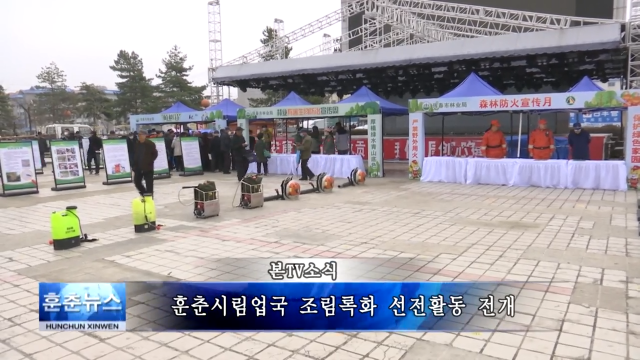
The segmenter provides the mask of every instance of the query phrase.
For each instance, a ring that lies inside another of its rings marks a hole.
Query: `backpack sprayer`
[[[366,177],[366,173],[358,168],[354,168],[351,172],[347,182],[343,184],[338,186],[338,188],[344,188],[352,186],[364,185]]]
[[[77,206],[67,206],[65,210],[53,212],[51,215],[50,220],[52,238],[48,243],[53,246],[54,250],[64,250],[74,248],[85,242],[93,242],[99,240],[95,238],[89,238],[88,234],[83,233],[80,220],[77,214]]]
[[[142,196],[135,198],[132,202],[132,208],[134,231],[137,233],[143,233],[158,230],[162,226],[156,223],[156,212],[155,205],[152,194],[142,194]]]
[[[193,189],[193,202],[188,204],[183,203],[180,199],[180,192],[178,196],[180,203],[186,206],[193,205],[194,210],[193,211],[194,216],[201,219],[219,216],[220,212],[220,197],[214,181],[207,181],[196,186],[186,186],[182,187],[181,191],[184,189]]]
[[[255,174],[247,174],[240,182],[235,192],[232,202],[232,206],[235,206],[238,190],[242,191],[241,192],[240,204],[236,206],[246,209],[252,209],[260,207],[263,207],[265,201],[262,182],[263,178]]]

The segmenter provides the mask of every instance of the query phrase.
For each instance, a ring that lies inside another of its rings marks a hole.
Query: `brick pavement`
[[[222,217],[198,221],[178,201],[177,193],[182,185],[197,183],[202,177],[158,180],[158,215],[165,229],[149,235],[133,235],[130,218],[130,200],[136,195],[130,184],[107,187],[98,184],[103,179],[90,177],[87,190],[56,193],[43,189],[39,196],[0,199],[0,215],[4,219],[0,234],[0,360],[47,359],[242,360],[320,360],[514,359],[519,360],[556,359],[640,359],[640,240],[636,215],[637,193],[412,183],[401,179],[372,180],[363,188],[337,189],[334,194],[304,196],[297,202],[274,202],[250,211],[231,208],[234,180],[214,174],[221,192],[223,210]],[[272,259],[333,259],[339,262],[339,280],[411,280],[415,281],[482,280],[525,281],[526,285],[495,290],[517,295],[517,317],[488,319],[471,316],[458,319],[455,329],[479,331],[414,333],[178,333],[143,331],[154,327],[158,311],[144,294],[133,294],[127,327],[135,330],[125,333],[40,333],[37,329],[37,281],[88,281],[181,280],[203,281],[268,280],[266,264]],[[54,253],[48,244],[49,212],[77,204],[85,231],[101,240],[70,251]],[[280,178],[268,178],[266,189],[275,188]],[[51,187],[51,178],[42,176],[43,187]],[[510,332],[488,332],[496,329]]]

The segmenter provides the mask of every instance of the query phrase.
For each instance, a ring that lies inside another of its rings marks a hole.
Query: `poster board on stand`
[[[627,121],[625,131],[625,160],[627,171],[627,183],[629,189],[637,190],[639,186],[640,172],[640,132],[636,129],[640,128],[640,106],[632,106],[627,109]]]
[[[0,180],[2,187],[2,192],[0,196],[5,197],[32,194],[37,194],[39,191],[32,142],[18,142],[12,143],[3,141],[0,145],[0,169],[1,175]]]
[[[51,188],[52,191],[60,191],[86,188],[84,169],[82,165],[82,154],[77,141],[53,140],[50,143],[54,180],[54,187]]]
[[[382,135],[382,114],[367,115],[368,125],[368,164],[367,173],[370,178],[379,178],[384,177]]]
[[[410,113],[409,116],[409,164],[408,168],[409,172],[409,179],[414,180],[418,180],[421,178],[423,169],[422,169],[425,156],[425,139],[424,122],[425,114],[420,112],[421,113]]]
[[[170,178],[171,176],[168,160],[165,144],[164,138],[150,138],[148,139],[155,143],[158,154],[157,158],[154,162],[154,179],[163,179]]]
[[[31,142],[35,168],[36,174],[44,174],[44,168],[43,159],[40,155],[40,149],[38,140],[32,140]]]
[[[104,166],[106,178],[102,185],[110,185],[128,183],[132,182],[132,173],[130,165],[127,143],[127,139],[109,139],[107,140],[103,140],[103,148]]]
[[[89,170],[87,161],[88,159],[89,140],[88,138],[84,138],[80,141],[82,142],[82,147],[81,151],[82,155],[82,164],[84,169]],[[104,169],[105,161],[104,154],[102,151],[99,155],[98,153],[99,159],[99,169]],[[103,141],[105,140],[104,138]]]
[[[178,176],[189,176],[202,175],[204,174],[202,164],[202,160],[200,154],[199,137],[181,137],[180,140],[184,164],[184,171]]]

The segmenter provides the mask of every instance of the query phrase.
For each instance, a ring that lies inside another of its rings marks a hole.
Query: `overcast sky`
[[[9,92],[24,89],[37,84],[36,76],[41,68],[53,61],[66,72],[69,86],[74,87],[83,82],[92,83],[114,89],[117,78],[109,68],[119,50],[136,51],[144,59],[146,76],[153,77],[161,66],[161,60],[173,45],[178,45],[188,56],[188,63],[195,66],[191,79],[201,85],[207,84],[208,52],[208,31],[207,0],[170,1],[166,0],[113,0],[105,1],[59,0],[0,0],[0,43],[2,54],[0,58],[0,82]],[[223,61],[229,61],[259,47],[262,30],[267,26],[272,26],[274,18],[284,19],[285,34],[340,8],[340,0],[311,1],[303,0],[221,0]],[[340,25],[335,25],[292,45],[294,55],[321,44],[324,32],[334,36],[340,36]]]

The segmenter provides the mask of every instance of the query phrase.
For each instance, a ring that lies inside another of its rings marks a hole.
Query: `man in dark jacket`
[[[300,162],[301,173],[302,177],[298,180],[305,181],[311,181],[314,179],[315,175],[311,170],[308,165],[312,152],[312,146],[313,142],[312,138],[308,134],[307,129],[301,129],[300,133],[302,140],[298,143],[296,143],[296,147],[300,153]]]
[[[247,161],[244,156],[247,144],[245,139],[242,134],[243,130],[240,126],[235,129],[235,134],[232,139],[231,144],[232,154],[236,169],[237,173],[237,177],[238,181],[242,180],[246,174],[248,170],[248,165]]]
[[[212,132],[212,137],[210,140],[210,145],[209,152],[211,159],[211,171],[214,172],[222,169],[221,154],[221,141],[218,130]]]
[[[87,151],[87,158],[86,160],[88,169],[90,174],[94,173],[92,169],[92,163],[95,163],[95,174],[99,176],[100,163],[100,159],[101,151],[103,147],[103,143],[101,138],[97,136],[97,133],[93,130],[89,139],[89,143]]]
[[[580,123],[575,123],[573,126],[573,131],[569,133],[568,138],[568,142],[571,149],[571,156],[573,160],[590,160],[590,156],[589,147],[591,141],[591,137],[589,133],[585,130],[583,130]]]
[[[155,143],[148,139],[147,138],[147,133],[142,130],[138,132],[138,141],[135,146],[132,168],[134,173],[133,180],[135,186],[141,195],[146,194],[153,194],[154,168],[154,162],[158,155]],[[143,179],[145,184],[142,184]]]
[[[252,130],[249,130],[249,149],[252,151],[256,150],[255,149],[256,142],[256,138],[254,135]]]
[[[39,155],[41,159],[41,163],[43,168],[46,167],[45,154],[45,153],[48,149],[48,144],[46,139],[41,132],[38,132],[38,136],[37,140],[38,140]]]
[[[220,140],[222,142],[220,143],[223,160],[223,166],[222,168],[223,174],[230,174],[231,160],[231,140],[229,132],[229,128],[224,129],[222,132]]]
[[[175,133],[173,129],[169,129],[165,135],[164,136],[165,150],[167,155],[168,165],[171,172],[175,167],[174,158],[174,151],[172,145],[173,140],[175,137]]]

